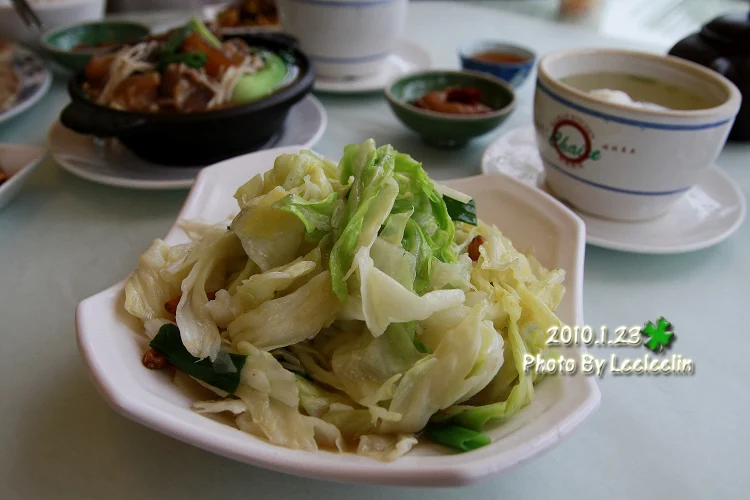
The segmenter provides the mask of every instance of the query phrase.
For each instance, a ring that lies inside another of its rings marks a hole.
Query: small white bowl
[[[44,31],[73,24],[103,19],[107,0],[69,0],[39,3],[30,0],[30,3],[42,22]],[[5,38],[22,42],[36,46],[41,34],[27,27],[16,12],[9,0],[0,0],[0,35]]]
[[[0,211],[15,197],[20,189],[27,181],[32,172],[37,168],[46,155],[46,149],[37,147],[17,145],[8,145],[0,144],[0,167],[10,178],[0,185]]]
[[[691,189],[706,171],[711,168],[724,145],[741,104],[741,93],[734,84],[719,74],[696,64],[674,57],[622,50],[596,49],[579,49],[553,53],[542,58],[539,65],[534,114],[538,146],[545,166],[547,182],[554,194],[584,212],[609,219],[634,221],[651,219],[664,214]],[[600,100],[561,81],[566,77],[591,73],[621,73],[655,79],[684,88],[706,99],[713,107],[693,110],[660,110],[646,109]]]
[[[395,463],[383,463],[362,456],[321,451],[312,452],[282,448],[204,415],[191,411],[191,399],[174,385],[166,374],[145,369],[140,361],[148,343],[141,326],[124,311],[124,282],[121,282],[79,304],[76,315],[79,349],[89,371],[101,394],[116,411],[153,429],[212,452],[250,464],[292,474],[335,481],[410,486],[453,486],[469,484],[506,471],[541,454],[571,434],[599,406],[600,394],[595,380],[580,373],[570,376],[549,377],[537,386],[535,399],[515,417],[488,430],[493,444],[468,453],[458,454],[424,442]],[[532,249],[542,264],[567,270],[566,294],[557,312],[564,324],[583,325],[582,298],[585,228],[581,220],[562,204],[548,195],[508,177],[498,175],[476,177],[454,181],[448,184],[476,198],[479,216],[496,225],[522,250]],[[253,176],[269,169],[279,154],[299,152],[301,145],[264,151],[232,159],[202,170],[178,218],[222,222],[238,211],[233,195],[237,187]],[[171,245],[187,241],[187,235],[175,224],[164,240]],[[581,352],[576,348],[564,348],[560,353],[578,360]],[[134,266],[138,255],[133,255]]]
[[[279,15],[284,31],[298,38],[301,49],[315,62],[317,75],[333,79],[357,78],[379,73],[385,66],[388,58],[405,29],[408,0],[278,0]]]

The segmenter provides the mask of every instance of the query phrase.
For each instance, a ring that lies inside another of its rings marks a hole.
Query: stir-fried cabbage
[[[196,412],[233,414],[238,428],[288,448],[347,450],[388,462],[408,452],[426,428],[426,437],[464,451],[489,443],[481,433],[489,422],[507,420],[533,399],[537,373],[523,371],[523,356],[543,353],[547,329],[560,323],[554,312],[563,296],[564,271],[546,269],[531,256],[524,255],[495,227],[475,221],[473,200],[467,195],[433,183],[418,162],[388,146],[379,147],[371,140],[347,147],[338,166],[307,151],[278,157],[272,169],[251,179],[236,192],[240,212],[229,226],[186,225],[193,243],[170,247],[158,239],[143,256],[126,286],[126,310],[141,319],[154,348],[175,345],[159,337],[169,331],[181,352],[162,352],[186,371],[193,365],[218,372],[223,388],[214,388],[221,399],[195,402]],[[200,373],[186,373],[202,384],[210,386]]]

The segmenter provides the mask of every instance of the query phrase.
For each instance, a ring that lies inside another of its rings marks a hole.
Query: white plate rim
[[[317,77],[314,84],[314,91],[327,94],[362,94],[373,93],[383,91],[388,82],[380,82],[379,84],[376,76],[364,77],[366,78],[339,81],[326,79]],[[432,58],[428,50],[418,43],[410,39],[402,38],[397,41],[393,53],[390,57],[399,57],[398,50],[404,48],[410,51],[419,52],[420,56],[424,60],[424,64],[419,64],[408,70],[407,73],[417,70],[423,70],[431,68],[433,63]]]
[[[76,176],[95,183],[115,187],[142,190],[182,190],[191,188],[196,181],[197,176],[175,180],[136,180],[95,173],[84,168],[80,168],[74,163],[67,160],[66,156],[55,152],[51,145],[51,138],[55,127],[64,126],[57,120],[50,129],[47,139],[47,143],[51,155],[59,166],[64,170]],[[317,144],[327,129],[328,121],[326,109],[317,97],[310,93],[294,106],[297,106],[306,102],[314,107],[320,117],[320,124],[314,134],[302,144],[306,148],[310,148]],[[201,172],[200,167],[181,168],[185,171],[192,171]]]
[[[38,169],[47,155],[47,150],[41,147],[35,146],[12,144],[0,144],[0,156],[2,156],[2,150],[11,151],[15,153],[25,153],[27,157],[25,161],[22,165],[16,165],[13,171],[7,172],[11,175],[4,183],[0,184],[0,212],[12,200],[34,171]]]
[[[53,77],[51,72],[48,67],[40,56],[23,46],[16,44],[14,50],[21,53],[24,57],[31,57],[35,59],[37,63],[43,67],[45,74],[44,80],[35,93],[27,99],[19,104],[15,104],[4,112],[0,113],[0,124],[15,117],[26,111],[42,99],[50,89]]]
[[[736,181],[729,176],[723,169],[715,165],[708,170],[707,174],[721,180],[733,196],[733,200],[739,207],[732,224],[728,225],[724,231],[704,240],[688,244],[682,243],[654,246],[609,238],[599,235],[592,231],[588,224],[586,232],[587,238],[587,243],[600,248],[624,252],[648,255],[676,255],[700,251],[714,246],[726,240],[736,233],[745,221],[747,213],[747,202]],[[527,129],[534,129],[531,125],[522,126],[514,128],[500,135],[488,144],[482,153],[481,166],[482,174],[488,176],[507,175],[490,169],[490,165],[492,162],[490,154],[499,142],[506,140],[509,135]],[[595,217],[570,207],[568,207],[586,223],[587,220]],[[633,224],[647,225],[654,221],[633,222]],[[606,219],[595,218],[598,224],[607,223]],[[547,191],[538,187],[534,189],[551,196]],[[695,186],[699,186],[706,181],[706,176]],[[614,224],[621,223],[616,221],[610,221]],[[544,171],[540,175],[543,180]]]
[[[114,355],[112,347],[101,333],[108,328],[102,318],[109,314],[111,322],[119,323],[117,306],[125,280],[81,302],[76,311],[77,341],[80,353],[100,393],[115,410],[127,417],[158,431],[206,450],[256,466],[307,477],[354,483],[423,486],[455,486],[469,484],[509,470],[532,459],[560,442],[582,424],[598,407],[601,396],[595,378],[579,376],[559,379],[562,385],[558,402],[530,420],[529,426],[543,425],[545,430],[524,441],[513,440],[513,433],[508,438],[513,447],[498,454],[482,455],[482,450],[492,451],[492,445],[472,453],[431,457],[417,457],[412,461],[387,464],[355,456],[346,456],[347,461],[330,459],[339,455],[327,452],[305,452],[277,447],[226,425],[189,411],[179,410],[189,416],[179,415],[172,409],[175,405],[144,388],[123,388],[133,376],[113,372],[118,366],[109,362]],[[507,177],[500,182],[507,186],[506,193],[524,192],[515,199],[537,210],[537,214],[547,213],[551,222],[553,211],[558,230],[566,227],[575,231],[575,235],[565,240],[567,256],[575,262],[566,284],[572,292],[571,314],[577,323],[583,324],[583,263],[585,248],[585,226],[579,218],[554,198]],[[184,218],[194,218],[201,213],[203,205],[215,200],[217,186],[231,178],[230,170],[241,170],[244,175],[254,175],[256,170],[240,163],[252,156],[265,162],[279,154],[300,151],[301,145],[268,150],[232,159],[202,170],[176,221],[165,240],[173,244],[185,238],[176,222]],[[479,176],[450,182],[458,188],[481,179],[481,186],[486,186],[486,177]],[[556,408],[564,412],[564,418],[548,423]],[[585,349],[571,349],[571,355],[580,355]]]

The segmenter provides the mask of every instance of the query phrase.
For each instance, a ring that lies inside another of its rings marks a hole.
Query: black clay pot
[[[68,89],[72,102],[62,111],[61,118],[63,125],[79,133],[107,138],[115,137],[140,157],[158,164],[176,166],[195,166],[206,165],[257,150],[281,130],[291,107],[306,96],[311,91],[314,80],[314,68],[309,59],[297,49],[293,40],[282,36],[238,36],[251,45],[274,51],[288,50],[294,56],[299,72],[295,81],[289,85],[266,97],[252,103],[211,111],[187,114],[177,113],[141,113],[117,110],[97,104],[88,98],[82,88],[84,77],[82,70],[70,79]]]
[[[719,17],[704,25],[700,32],[689,36],[679,42],[670,50],[669,54],[692,61],[712,69],[723,75],[733,82],[740,90],[743,96],[743,102],[729,137],[731,141],[750,141],[750,14],[741,14],[737,13]]]

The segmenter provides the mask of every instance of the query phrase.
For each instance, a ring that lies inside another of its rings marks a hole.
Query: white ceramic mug
[[[398,39],[404,32],[406,20],[407,0],[277,0],[283,30],[299,39],[301,49],[314,61],[318,76],[334,79],[356,78],[378,73],[384,66]]]
[[[540,60],[535,98],[534,118],[538,144],[545,167],[547,183],[554,194],[584,212],[609,219],[634,221],[650,219],[663,214],[686,193],[714,163],[724,145],[741,103],[741,94],[734,84],[719,74],[693,63],[675,57],[620,50],[586,49],[553,53]],[[645,109],[599,100],[561,81],[570,76],[592,73],[621,73],[652,78],[684,88],[708,101],[712,107],[693,110],[661,110]]]

